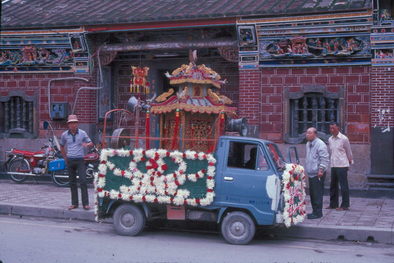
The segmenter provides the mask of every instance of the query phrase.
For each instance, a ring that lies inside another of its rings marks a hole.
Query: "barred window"
[[[34,100],[26,100],[21,96],[11,96],[9,97],[4,97],[0,102],[0,123],[3,125],[0,125],[0,135],[7,137],[19,138],[32,137],[34,134]]]
[[[305,93],[305,95],[298,99],[290,99],[290,137],[296,137],[305,132],[307,128],[314,126],[319,131],[328,134],[329,132],[329,122],[339,122],[339,99],[325,97],[320,93]]]

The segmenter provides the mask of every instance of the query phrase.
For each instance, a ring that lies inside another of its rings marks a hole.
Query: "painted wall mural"
[[[8,71],[21,72],[65,71],[69,71],[79,73],[85,73],[89,72],[89,55],[85,38],[83,33],[59,33],[55,34],[42,31],[35,33],[29,33],[23,34],[11,32],[3,32],[0,42],[0,72]]]
[[[0,66],[9,67],[7,66],[14,67],[23,66],[42,65],[71,66],[73,65],[73,54],[71,53],[71,49],[66,49],[56,48],[50,49],[38,47],[31,45],[22,47],[21,49],[16,49],[4,50],[0,51]]]
[[[357,56],[362,57],[370,57],[370,52],[369,37],[350,37],[316,38],[294,37],[292,38],[285,38],[273,40],[264,40],[260,42],[260,57],[262,60],[283,59],[294,59],[317,58],[332,59],[336,58]]]
[[[359,52],[363,49],[363,42],[359,39],[354,37],[342,38],[314,38],[294,37],[296,38],[284,39],[275,41],[271,43],[266,46],[266,51],[270,54],[272,58],[283,58],[287,57],[291,58],[304,57],[317,57],[340,56],[350,56]]]

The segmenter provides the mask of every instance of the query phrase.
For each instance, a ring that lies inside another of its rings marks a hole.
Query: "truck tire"
[[[245,245],[249,243],[253,238],[255,234],[256,228],[254,222],[249,215],[243,212],[238,211],[234,212],[229,212],[224,218],[221,224],[221,232],[224,238],[228,243],[238,245]]]
[[[116,231],[119,235],[128,236],[135,236],[141,233],[145,226],[146,219],[144,214],[139,208],[134,205],[130,204],[122,204],[115,210],[113,218],[114,223],[114,227]]]
[[[21,183],[25,181],[27,178],[27,176],[25,175],[12,174],[12,172],[20,172],[22,171],[26,173],[30,173],[30,166],[29,162],[25,159],[20,157],[18,157],[14,159],[8,164],[7,172],[10,174],[11,181],[12,180],[17,183]]]

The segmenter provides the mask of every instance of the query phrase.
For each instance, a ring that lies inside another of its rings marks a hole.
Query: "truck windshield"
[[[277,146],[277,145],[270,143],[267,144],[267,145],[269,152],[271,156],[274,161],[275,165],[278,170],[282,170],[285,169],[285,162],[283,157],[280,151]]]

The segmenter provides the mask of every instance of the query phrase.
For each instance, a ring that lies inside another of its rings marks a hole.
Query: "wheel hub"
[[[133,215],[129,213],[125,213],[127,214],[122,215],[121,220],[121,224],[126,227],[130,227],[135,224],[135,219]]]
[[[244,234],[245,230],[245,225],[238,221],[236,222],[235,222],[231,225],[230,230],[232,234],[236,236],[240,236]]]

